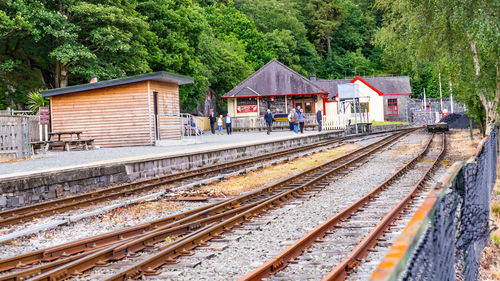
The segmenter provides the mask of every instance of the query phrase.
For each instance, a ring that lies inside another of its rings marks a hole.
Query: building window
[[[388,115],[398,115],[398,106],[397,99],[388,99]]]
[[[257,98],[237,98],[237,105],[257,105]]]
[[[237,105],[236,109],[237,113],[252,113],[257,112],[257,107],[258,109],[257,102],[257,98],[237,98]]]

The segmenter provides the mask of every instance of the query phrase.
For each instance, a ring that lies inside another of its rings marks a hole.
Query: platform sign
[[[257,112],[257,105],[238,105],[237,108],[237,113],[246,113]]]
[[[360,99],[359,89],[359,85],[357,84],[349,83],[347,84],[339,84],[338,87],[338,91],[339,99],[340,101],[347,100],[351,100],[356,98]]]
[[[49,107],[39,107],[40,123],[40,125],[49,125],[50,121],[50,112]]]

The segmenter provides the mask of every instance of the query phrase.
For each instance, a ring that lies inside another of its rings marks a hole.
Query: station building
[[[407,105],[411,95],[411,88],[408,76],[362,78],[358,76],[353,79],[339,79],[331,80],[317,79],[313,74],[309,80],[278,61],[273,59],[234,88],[221,97],[227,101],[228,111],[234,118],[257,118],[263,116],[268,108],[275,114],[285,114],[291,109],[299,105],[303,108],[306,115],[316,114],[317,110],[322,110],[323,115],[337,115],[339,111],[339,106],[336,98],[338,94],[337,86],[340,84],[353,83],[359,84],[360,102],[369,122],[376,121],[407,121]]]
[[[118,146],[151,145],[164,140],[181,140],[180,122],[179,87],[181,85],[193,83],[193,78],[163,71],[151,73],[55,89],[43,91],[41,96],[50,98],[51,129],[55,132],[62,131],[82,131],[82,138],[93,138],[96,145],[107,147]]]

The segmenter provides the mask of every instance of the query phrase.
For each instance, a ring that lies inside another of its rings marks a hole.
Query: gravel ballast
[[[213,252],[214,256],[209,259],[203,259],[199,265],[193,268],[183,268],[164,266],[162,269],[163,273],[157,277],[148,277],[148,279],[165,280],[233,280],[246,274],[286,248],[304,235],[329,218],[354,202],[383,181],[406,162],[418,154],[422,148],[429,135],[423,132],[419,131],[401,139],[394,145],[370,158],[367,162],[343,177],[338,179],[322,191],[307,200],[299,199],[293,203],[272,211],[260,219],[261,224],[252,224],[232,234],[227,234],[224,243],[213,243],[210,247],[203,249],[197,249],[197,251]],[[242,233],[249,232],[245,235],[237,235]]]

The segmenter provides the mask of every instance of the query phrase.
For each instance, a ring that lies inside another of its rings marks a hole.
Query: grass
[[[359,146],[352,144],[346,144],[341,146],[301,158],[292,160],[288,162],[266,167],[263,169],[252,171],[245,175],[231,177],[223,181],[210,185],[200,187],[201,190],[214,191],[219,196],[234,195],[257,188],[274,181],[285,178],[290,175],[307,169],[330,160],[355,149]]]
[[[498,202],[493,202],[491,206],[491,209],[492,213],[496,215],[496,216],[500,216],[500,203]]]
[[[393,124],[400,125],[408,125],[408,122],[399,122],[383,121],[385,122],[379,121],[373,121],[372,124],[372,126],[379,125],[395,125]]]

